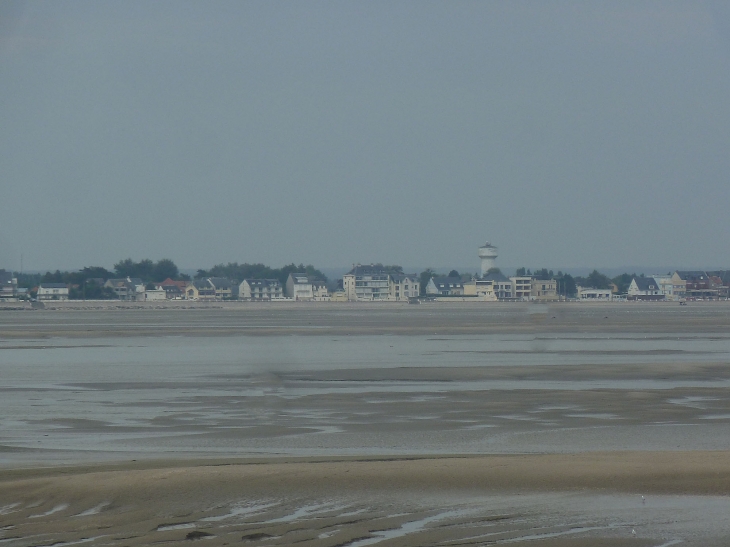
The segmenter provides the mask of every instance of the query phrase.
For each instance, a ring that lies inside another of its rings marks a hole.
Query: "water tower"
[[[479,247],[479,256],[481,260],[481,272],[482,276],[486,275],[489,269],[496,267],[496,259],[498,255],[497,251],[497,247],[493,246],[491,243],[487,242],[484,246]]]

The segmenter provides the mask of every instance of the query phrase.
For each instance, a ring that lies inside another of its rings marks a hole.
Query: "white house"
[[[612,291],[609,289],[598,289],[590,288],[578,287],[577,294],[579,301],[608,301],[612,300]]]
[[[427,295],[455,296],[464,294],[464,284],[460,277],[434,277],[429,280],[425,290]]]
[[[310,278],[312,285],[313,301],[330,301],[331,297],[326,283],[323,279],[317,278]]]
[[[144,294],[145,301],[163,301],[167,299],[167,292],[163,289],[155,289],[151,290],[147,289]]]
[[[313,285],[309,277],[306,273],[290,273],[286,282],[286,295],[296,301],[310,301],[314,299],[313,289]]]
[[[69,300],[69,290],[67,285],[62,283],[41,283],[38,288],[37,296],[37,300],[41,301],[48,300]]]
[[[326,284],[324,280],[313,276],[309,276],[305,273],[290,273],[287,279],[286,286],[286,295],[296,301],[328,301],[330,297]]]
[[[637,277],[633,278],[628,290],[627,300],[663,300],[665,297],[661,292],[658,284],[653,277]]]

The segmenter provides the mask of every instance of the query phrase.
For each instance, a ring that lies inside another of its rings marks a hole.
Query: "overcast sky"
[[[183,268],[208,267],[218,262],[311,263],[322,268],[374,262],[429,266],[471,265],[478,270],[477,247],[489,240],[500,248],[499,264],[558,267],[656,264],[677,266],[730,265],[730,12],[726,2],[423,2],[5,2],[0,3],[0,267],[29,270],[112,264],[122,258],[170,258]]]

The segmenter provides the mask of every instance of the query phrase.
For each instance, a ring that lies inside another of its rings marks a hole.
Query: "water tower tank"
[[[479,256],[481,260],[481,273],[483,277],[487,273],[489,269],[496,267],[497,247],[493,246],[491,243],[487,242],[484,246],[479,247]]]

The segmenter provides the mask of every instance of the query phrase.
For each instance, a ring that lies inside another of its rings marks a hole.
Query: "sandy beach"
[[[307,545],[329,547],[448,545],[624,546],[727,545],[730,533],[730,353],[730,305],[700,302],[686,307],[644,304],[476,307],[472,305],[235,307],[82,309],[71,303],[52,310],[0,310],[0,541],[4,546],[125,545],[171,544],[200,540],[213,545]]]
[[[247,541],[269,545],[365,545],[385,530],[392,534],[381,542],[390,545],[483,545],[509,543],[517,545],[659,545],[656,540],[637,538],[631,531],[653,529],[653,518],[673,516],[675,528],[688,529],[687,521],[695,510],[704,512],[694,528],[702,528],[729,508],[726,494],[730,487],[730,452],[616,453],[569,455],[529,455],[392,459],[344,459],[235,462],[231,461],[199,462],[168,461],[114,465],[7,471],[2,476],[0,503],[5,539],[24,538],[25,544],[88,543],[130,545],[169,544],[202,537],[219,546]],[[722,539],[707,537],[698,529],[692,530],[705,545],[722,544]],[[684,501],[687,513],[677,511]],[[719,526],[726,534],[728,523]],[[673,527],[664,523],[665,533]]]

